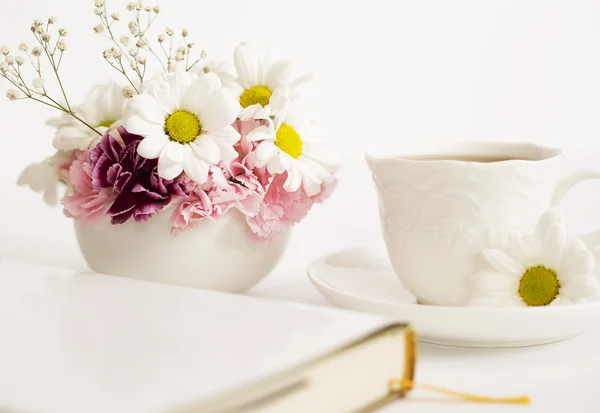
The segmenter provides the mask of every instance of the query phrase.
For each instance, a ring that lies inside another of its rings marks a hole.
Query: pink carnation
[[[230,163],[211,168],[209,179],[205,184],[199,185],[191,181],[186,182],[186,186],[191,190],[190,195],[177,201],[171,219],[173,231],[178,232],[187,228],[191,228],[193,224],[205,219],[216,219],[232,208],[237,208],[246,215],[254,215],[258,213],[264,193],[264,188],[250,169],[246,168],[242,162],[236,160]]]
[[[108,189],[102,189],[94,188],[92,184],[92,169],[91,164],[87,160],[89,151],[78,151],[74,153],[75,159],[71,164],[68,174],[68,181],[74,189],[74,194],[66,196],[62,199],[65,215],[72,218],[81,219],[85,222],[89,222],[102,216],[108,209],[115,198],[115,194]]]
[[[285,231],[305,217],[316,200],[306,195],[302,188],[294,192],[288,192],[282,187],[288,175],[285,173],[274,176],[269,186],[257,215],[253,216],[247,216],[247,222],[254,235],[263,239],[268,239],[277,234]]]

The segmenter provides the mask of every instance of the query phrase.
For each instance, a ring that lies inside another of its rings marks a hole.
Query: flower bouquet
[[[140,2],[127,4],[127,20],[109,12],[104,0],[96,0],[94,12],[100,22],[93,29],[111,44],[102,54],[109,66],[121,75],[120,80],[95,86],[85,101],[76,105],[70,101],[60,70],[67,47],[67,31],[56,26],[56,17],[34,21],[31,26],[35,47],[21,43],[15,56],[8,47],[1,47],[0,75],[13,85],[6,95],[12,100],[31,100],[52,107],[62,114],[49,122],[56,130],[53,141],[56,154],[25,169],[18,183],[29,186],[51,204],[62,203],[65,215],[74,219],[78,241],[89,266],[96,272],[227,291],[243,291],[260,281],[276,264],[284,249],[290,228],[302,219],[315,203],[322,202],[333,189],[337,158],[306,119],[300,107],[299,90],[310,78],[310,74],[294,78],[289,60],[256,59],[246,43],[235,48],[232,70],[225,62],[210,62],[190,39],[188,29],[153,31],[160,8],[147,6]]]

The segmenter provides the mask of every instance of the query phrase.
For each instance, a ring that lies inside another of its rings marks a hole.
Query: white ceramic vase
[[[288,240],[288,233],[279,234],[268,242],[257,242],[249,237],[249,231],[243,215],[238,210],[230,210],[216,221],[206,220],[196,226],[177,235],[170,235],[170,211],[159,213],[142,225],[131,220],[122,225],[112,225],[107,218],[91,224],[83,224],[75,219],[76,238],[86,261],[93,272],[172,284],[235,293],[244,292],[265,278],[278,262],[283,253]]]

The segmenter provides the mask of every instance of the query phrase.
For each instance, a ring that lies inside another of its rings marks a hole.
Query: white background
[[[571,165],[600,163],[600,3],[593,0],[409,0],[400,2],[387,0],[349,1],[322,0],[202,1],[170,0],[163,4],[158,26],[188,27],[197,45],[216,57],[226,57],[242,39],[271,48],[278,54],[295,57],[301,70],[310,68],[317,78],[310,92],[318,119],[346,160],[339,174],[340,185],[330,201],[314,209],[297,228],[284,261],[300,275],[311,258],[340,246],[364,242],[379,238],[376,198],[362,154],[367,148],[385,148],[391,152],[408,151],[417,144],[455,141],[468,139],[530,141],[566,147]],[[28,164],[51,154],[52,129],[44,121],[54,113],[34,102],[0,100],[0,257],[75,266],[83,266],[72,231],[72,222],[62,216],[61,208],[47,209],[40,196],[15,185],[19,173]],[[100,56],[105,44],[91,29],[97,22],[92,1],[54,0],[25,0],[17,2],[2,1],[3,10],[0,23],[0,43],[16,47],[20,41],[33,41],[28,29],[31,19],[58,15],[58,26],[69,29],[63,76],[72,101],[82,100],[91,85],[116,75]],[[566,202],[567,221],[576,232],[600,225],[600,184],[586,183],[575,189]],[[120,9],[123,17],[125,1],[109,1],[109,10]],[[3,92],[10,85],[1,81]]]

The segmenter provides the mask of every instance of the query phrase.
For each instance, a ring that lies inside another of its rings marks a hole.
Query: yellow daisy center
[[[529,306],[544,306],[549,304],[558,296],[560,288],[560,283],[557,277],[557,273],[553,270],[542,265],[529,267],[521,277],[518,292],[523,301]]]
[[[253,86],[243,91],[239,98],[241,106],[244,108],[255,104],[259,104],[264,107],[269,104],[270,98],[272,95],[272,91],[266,86],[260,86]]]
[[[284,152],[296,159],[302,154],[303,143],[299,135],[293,127],[287,124],[282,124],[276,132],[276,139],[274,143],[278,147]]]
[[[100,127],[104,127],[108,128],[116,121],[112,120],[108,120],[104,121],[96,126]]]
[[[194,141],[201,131],[201,125],[199,119],[193,114],[187,111],[179,110],[168,116],[165,122],[165,132],[171,140],[182,144],[186,144]]]

